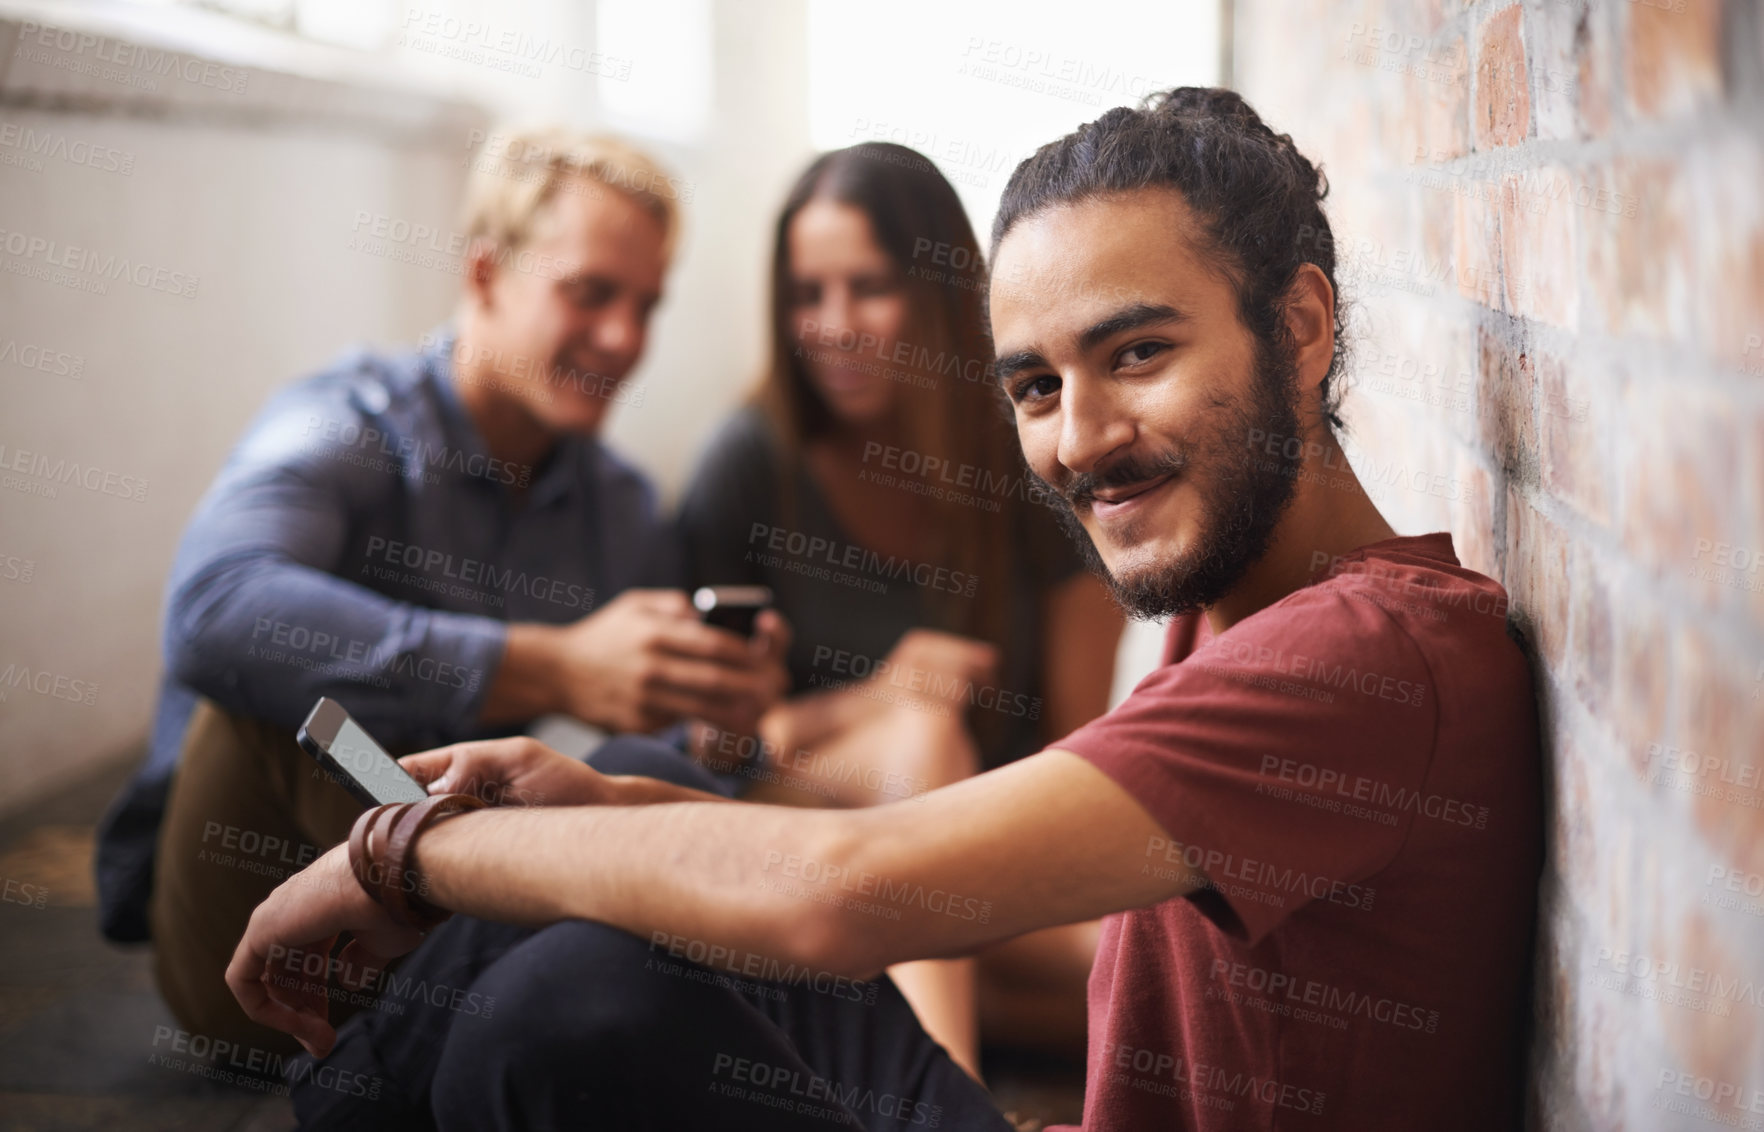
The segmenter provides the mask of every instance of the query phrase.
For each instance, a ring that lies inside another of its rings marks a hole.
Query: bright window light
[[[600,0],[596,7],[596,48],[608,59],[597,80],[600,103],[610,124],[633,132],[689,144],[701,140],[709,129],[712,98],[712,16],[710,0]]]
[[[811,139],[818,149],[840,148],[868,140],[892,141],[914,148],[933,160],[958,191],[983,242],[1005,181],[1016,164],[1040,146],[1117,106],[1137,103],[1146,93],[1179,85],[1210,85],[1218,82],[1219,0],[1158,0],[1154,3],[1090,0],[1075,9],[1070,0],[893,0],[886,4],[860,4],[842,0],[809,0],[809,83]]]
[[[398,15],[393,0],[298,0],[295,10],[297,28],[300,34],[315,40],[365,51],[377,51],[385,48],[394,37]]]

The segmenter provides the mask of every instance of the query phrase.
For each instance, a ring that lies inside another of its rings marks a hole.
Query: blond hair
[[[576,132],[561,126],[489,133],[472,166],[472,174],[467,184],[462,222],[468,241],[487,240],[503,248],[518,248],[529,239],[539,210],[558,192],[576,192],[612,189],[633,201],[661,223],[665,254],[671,254],[680,224],[676,201],[690,197],[690,186],[667,173],[653,158],[614,136]]]

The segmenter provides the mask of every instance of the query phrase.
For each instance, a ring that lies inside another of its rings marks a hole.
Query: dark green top
[[[678,521],[691,585],[762,584],[772,588],[777,606],[796,634],[787,662],[795,694],[866,678],[906,631],[915,627],[953,631],[944,592],[972,596],[995,579],[972,579],[939,563],[897,559],[868,550],[845,533],[812,476],[802,467],[795,472],[795,514],[787,522],[779,496],[780,445],[764,413],[752,406],[738,411],[717,433],[696,470],[683,499]],[[1043,507],[1004,497],[1010,490],[970,491],[979,507],[995,499],[1024,511],[1008,572],[1009,639],[1000,652],[997,686],[963,690],[974,707],[971,720],[988,711],[1003,717],[1002,723],[976,724],[985,765],[992,767],[1036,751],[1047,745],[1041,732],[1045,594],[1083,567],[1078,554]],[[876,475],[899,477],[905,490],[942,489],[937,480],[884,470],[878,460]]]

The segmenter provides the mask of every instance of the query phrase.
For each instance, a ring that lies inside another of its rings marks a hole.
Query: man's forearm
[[[487,724],[524,723],[541,716],[561,710],[564,699],[558,680],[561,668],[555,643],[558,631],[555,627],[534,623],[510,623],[507,628],[504,652],[487,692],[480,715],[480,722]]]
[[[841,974],[872,975],[876,969],[844,970],[844,933],[839,913],[824,902],[808,899],[781,875],[780,863],[787,858],[831,862],[848,859],[845,813],[769,806],[703,803],[485,810],[443,822],[421,836],[416,862],[433,902],[456,911],[501,922],[540,925],[571,918],[601,921],[647,938],[657,932]]]
[[[1168,835],[1122,788],[1082,758],[1056,749],[905,801],[854,810],[818,810],[748,804],[673,804],[481,811],[443,821],[419,841],[416,864],[438,905],[484,918],[536,925],[569,918],[596,919],[650,939],[655,933],[861,979],[899,961],[966,954],[994,940],[1156,902],[1192,890],[1204,879],[1189,871],[1147,867]]]

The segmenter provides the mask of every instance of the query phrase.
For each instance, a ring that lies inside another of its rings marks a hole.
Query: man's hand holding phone
[[[489,805],[529,806],[548,805],[623,805],[621,779],[605,775],[529,737],[522,736],[503,739],[464,742],[404,757],[398,763],[431,794],[462,793],[478,797]]]
[[[752,638],[703,623],[688,594],[670,590],[634,590],[625,592],[598,611],[568,626],[510,625],[504,663],[492,688],[483,717],[490,722],[524,719],[557,710],[612,731],[651,732],[683,719],[702,719],[729,730],[751,733],[761,715],[787,691],[788,680],[783,663],[791,635],[782,617],[771,609],[757,614]]]
[[[424,784],[429,794],[462,793],[474,796],[493,806],[628,806],[680,801],[727,801],[721,797],[645,776],[604,774],[527,736],[466,742],[408,756],[398,761],[405,771]]]

